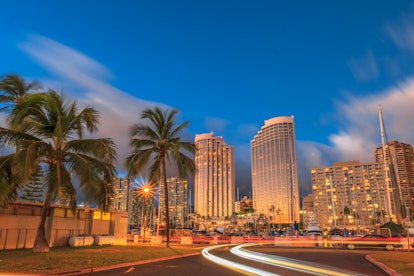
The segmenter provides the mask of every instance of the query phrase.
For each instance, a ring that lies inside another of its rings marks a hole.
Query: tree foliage
[[[45,234],[45,223],[51,202],[56,199],[67,200],[72,208],[76,208],[76,190],[74,184],[75,179],[85,196],[99,202],[105,210],[112,195],[112,187],[111,183],[116,171],[113,163],[116,158],[116,147],[111,138],[83,138],[85,132],[92,133],[96,131],[99,120],[98,111],[91,107],[87,107],[79,111],[76,101],[70,102],[63,96],[52,89],[47,92],[24,97],[23,104],[16,102],[13,108],[8,110],[9,114],[9,128],[0,127],[1,144],[14,149],[13,153],[0,157],[0,204],[6,204],[15,199],[19,190],[28,185],[40,166],[44,167],[44,182],[46,193],[39,226],[33,251],[38,252],[46,252],[50,249]],[[23,83],[15,87],[24,87]],[[3,90],[5,86],[0,86]]]
[[[43,175],[42,168],[39,164],[37,171],[32,175],[30,180],[28,184],[24,186],[22,193],[20,196],[20,199],[31,202],[42,202],[43,192]]]
[[[189,121],[176,126],[174,120],[178,110],[174,109],[171,111],[164,111],[157,107],[153,109],[147,109],[142,112],[141,119],[148,120],[148,124],[136,124],[130,127],[130,145],[132,149],[132,153],[127,157],[126,162],[129,177],[136,178],[149,164],[149,175],[150,183],[159,183],[159,186],[164,188],[164,203],[166,218],[166,230],[167,246],[169,246],[169,221],[168,190],[166,168],[166,161],[170,164],[174,164],[177,169],[179,178],[184,178],[188,175],[194,173],[195,167],[193,159],[187,156],[184,152],[194,155],[195,149],[195,144],[191,142],[187,142],[181,141],[180,132],[189,125]]]

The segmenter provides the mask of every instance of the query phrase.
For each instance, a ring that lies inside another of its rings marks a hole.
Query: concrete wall
[[[111,232],[113,233],[115,240],[115,244],[126,245],[127,241],[128,220],[128,213],[122,212],[115,212],[117,213],[112,213],[111,220]]]
[[[88,208],[86,211],[82,208],[78,208],[74,212],[68,208],[59,206],[52,206],[46,222],[46,237],[49,241],[50,247],[59,246],[67,246],[68,242],[71,237],[82,236],[86,235],[93,236],[114,236],[114,244],[126,244],[127,240],[128,214],[123,212],[109,213],[105,213],[98,209]],[[40,215],[43,204],[35,203],[17,202],[9,205],[7,208],[0,209],[0,250],[8,249],[27,248],[32,248],[35,240],[37,228],[40,222]]]

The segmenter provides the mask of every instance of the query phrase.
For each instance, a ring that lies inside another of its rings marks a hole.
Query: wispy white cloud
[[[329,145],[321,145],[316,143],[299,141],[299,150],[307,164],[319,164],[330,165],[334,162],[339,161],[359,160],[363,162],[372,162],[374,158],[374,150],[381,145],[381,138],[378,105],[381,105],[386,134],[389,141],[396,140],[414,145],[414,136],[412,120],[414,116],[414,77],[410,77],[385,90],[372,93],[365,96],[349,96],[345,101],[336,103],[336,117],[341,119],[337,121],[339,132],[329,135]],[[399,50],[414,50],[414,22],[412,16],[402,15],[400,21],[386,24],[385,28],[386,34]],[[377,77],[380,71],[378,64],[371,50],[367,50],[363,57],[351,59],[349,64],[355,77],[361,81],[367,81]],[[303,151],[307,148],[311,149],[309,155]],[[393,59],[393,64],[397,63]]]
[[[373,54],[371,50],[367,50],[363,57],[353,58],[349,61],[349,65],[354,76],[357,80],[362,81],[369,81],[374,79],[378,77],[379,73],[379,69],[377,65],[377,63]]]
[[[373,161],[375,148],[381,145],[381,141],[378,116],[378,103],[382,106],[383,113],[388,139],[414,144],[414,134],[411,120],[414,116],[414,77],[404,81],[393,87],[375,94],[359,97],[349,96],[346,101],[337,104],[337,114],[341,121],[337,121],[340,131],[329,136],[329,144],[325,145],[311,141],[297,141],[301,186],[304,191],[311,192],[309,183],[311,167],[329,166],[336,162],[353,160],[368,161]],[[131,124],[139,122],[139,114],[143,109],[157,105],[166,108],[170,107],[161,103],[154,103],[141,100],[110,85],[108,79],[112,78],[112,74],[102,65],[74,49],[42,36],[32,36],[20,47],[52,74],[54,85],[60,84],[67,94],[85,105],[91,105],[100,111],[102,119],[99,136],[112,137],[119,147],[119,160],[121,164],[129,153],[128,142],[128,129]],[[250,146],[248,142],[234,142],[236,138],[225,136],[225,140],[235,147],[236,157],[239,161],[239,168],[236,161],[236,170],[241,171],[242,179],[235,179],[244,186],[250,181]],[[231,124],[230,120],[218,118],[206,118],[204,128],[217,134],[226,133]],[[243,134],[243,139],[252,139],[258,130],[259,126],[240,125],[235,127],[234,136]],[[122,163],[118,168],[123,169]]]
[[[409,15],[402,15],[400,22],[396,23],[397,24],[391,23],[387,23],[385,26],[385,30],[388,35],[393,43],[400,49],[405,50],[414,50],[414,23],[412,19],[413,13]]]
[[[111,137],[116,142],[118,149],[118,167],[121,172],[125,172],[123,165],[124,160],[130,151],[128,144],[129,140],[128,136],[129,128],[132,124],[140,122],[139,115],[143,109],[159,106],[163,108],[171,108],[164,104],[145,101],[124,92],[110,85],[107,79],[112,78],[112,74],[106,67],[78,51],[46,37],[37,35],[31,35],[29,39],[20,45],[21,49],[47,70],[55,78],[51,81],[54,85],[58,84],[62,86],[65,94],[74,99],[84,106],[91,106],[95,108],[100,112],[101,118],[101,125],[99,129],[99,136],[106,137]]]
[[[344,102],[338,103],[337,108],[337,113],[341,120],[337,122],[340,130],[338,133],[332,133],[329,137],[329,144],[325,145],[312,141],[297,141],[297,146],[300,186],[303,194],[311,193],[310,176],[310,170],[317,167],[332,166],[334,162],[350,161],[357,160],[364,162],[374,162],[374,153],[376,148],[381,146],[381,134],[378,109],[378,105],[381,105],[382,112],[385,129],[388,141],[396,140],[402,142],[414,145],[414,136],[412,119],[414,116],[414,78],[410,78],[396,86],[375,94],[359,97],[350,97]]]
[[[411,108],[414,106],[414,77],[395,86],[375,95],[371,95],[361,98],[351,98],[345,103],[338,106],[338,112],[346,117],[346,125],[348,126],[343,133],[330,136],[331,141],[337,148],[341,147],[352,155],[357,157],[359,152],[363,152],[364,148],[372,152],[375,145],[380,146],[380,128],[378,112],[378,105],[381,105],[382,109],[383,117],[388,140],[398,140],[402,142],[414,143],[414,134],[411,127],[412,124],[411,119],[414,115],[414,109]]]

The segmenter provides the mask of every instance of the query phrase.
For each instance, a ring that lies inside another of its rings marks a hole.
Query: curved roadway
[[[251,244],[247,247],[227,245],[208,247],[203,250],[203,255],[199,255],[165,260],[156,262],[137,262],[136,264],[120,265],[116,268],[97,270],[72,274],[106,275],[110,276],[123,274],[130,275],[179,276],[193,275],[198,276],[207,276],[218,275],[222,276],[245,275],[279,275],[290,276],[313,275],[333,275],[337,276],[354,275],[382,276],[388,274],[366,260],[364,256],[373,251],[358,250],[352,251],[342,249],[322,248],[298,248],[276,247],[272,245],[265,245]]]
[[[231,247],[228,246],[205,249],[203,253],[207,252],[212,254],[217,258],[221,258],[227,261],[234,262],[239,269],[258,275],[332,275],[336,276],[361,275],[379,276],[388,274],[365,259],[369,251],[351,251],[340,249],[335,249],[295,248],[276,247],[273,245],[252,245],[246,246],[246,245]],[[220,264],[222,260],[215,259],[216,263]],[[250,270],[251,266],[255,269]],[[227,252],[231,251],[233,255]]]

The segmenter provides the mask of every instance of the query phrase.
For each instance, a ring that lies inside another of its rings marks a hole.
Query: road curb
[[[402,275],[380,262],[376,260],[369,255],[367,255],[366,254],[365,259],[381,269],[386,273],[391,276],[402,276]]]

